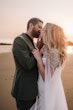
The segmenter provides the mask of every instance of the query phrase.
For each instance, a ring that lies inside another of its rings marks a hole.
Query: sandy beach
[[[8,52],[10,53],[4,53],[0,54],[0,110],[16,110],[16,104],[14,99],[11,95],[11,90],[13,78],[15,67],[14,61],[13,58],[12,53]],[[65,63],[62,73],[62,79],[65,92],[68,105],[69,110],[73,110],[73,56],[71,53],[68,57],[66,62]]]

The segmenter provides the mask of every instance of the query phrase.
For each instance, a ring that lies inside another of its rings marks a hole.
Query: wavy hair
[[[44,32],[43,38],[43,42],[48,48],[49,49],[53,48],[57,50],[58,50],[60,56],[61,64],[63,64],[64,59],[65,61],[66,55],[66,38],[64,34],[63,29],[59,26],[51,23],[47,23],[44,28],[45,34]],[[49,54],[49,53],[48,52],[48,54]]]

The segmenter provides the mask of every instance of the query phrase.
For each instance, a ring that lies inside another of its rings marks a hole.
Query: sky
[[[37,17],[43,20],[44,24],[44,25],[48,22],[54,23],[59,25],[63,28],[66,35],[68,39],[73,41],[73,0],[0,0],[0,42],[13,42],[13,41],[15,37],[23,32],[26,32],[27,23],[29,19],[33,17]]]

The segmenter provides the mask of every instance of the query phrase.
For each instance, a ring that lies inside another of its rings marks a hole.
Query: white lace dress
[[[45,80],[44,82],[39,72],[38,86],[39,94],[39,98],[36,103],[35,106],[34,108],[34,106],[30,109],[33,110],[68,110],[68,109],[65,96],[63,87],[61,79],[61,70],[62,70],[61,66],[56,66],[60,63],[59,62],[58,54],[54,54],[57,52],[54,52],[54,53],[48,61],[46,57],[43,57],[42,59],[45,66]],[[50,67],[54,67],[51,69],[53,69],[53,73],[52,77],[51,74]]]

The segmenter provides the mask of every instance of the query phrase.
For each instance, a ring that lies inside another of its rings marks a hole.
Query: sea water
[[[12,50],[12,45],[0,45],[0,53],[5,53],[13,51]]]

